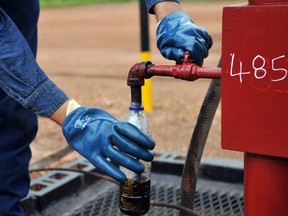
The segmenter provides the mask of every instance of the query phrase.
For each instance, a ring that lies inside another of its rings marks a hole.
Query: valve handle
[[[191,53],[189,51],[185,51],[183,55],[182,64],[189,64],[193,63],[193,61]]]

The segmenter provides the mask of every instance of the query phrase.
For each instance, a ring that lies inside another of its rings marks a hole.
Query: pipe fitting
[[[146,62],[142,62],[134,64],[129,71],[127,81],[127,85],[132,87],[136,87],[143,86],[144,84],[144,79],[146,78],[150,78],[148,74],[147,75],[147,70],[150,65],[152,65],[152,63],[148,61]]]

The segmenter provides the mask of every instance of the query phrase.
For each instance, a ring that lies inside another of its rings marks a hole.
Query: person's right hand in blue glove
[[[211,37],[205,29],[194,24],[190,18],[187,14],[183,12],[180,6],[177,2],[170,2],[160,2],[154,6],[154,10],[157,18],[159,22],[157,28],[156,34],[157,40],[157,46],[163,56],[168,59],[177,61],[175,63],[181,63],[185,51],[189,51],[192,56],[193,62],[200,66],[203,66],[203,61],[208,55],[213,42]]]
[[[144,165],[136,159],[141,159],[147,161],[152,161],[153,155],[148,151],[153,149],[155,145],[154,141],[148,136],[142,132],[135,126],[127,122],[119,121],[105,111],[97,108],[91,108],[80,106],[74,101],[72,99],[68,104],[67,113],[63,123],[55,120],[55,113],[52,117],[52,119],[62,125],[62,131],[69,145],[77,151],[95,166],[103,171],[116,180],[122,182],[126,180],[125,174],[118,169],[117,165],[125,167],[137,173],[140,173],[144,171]]]

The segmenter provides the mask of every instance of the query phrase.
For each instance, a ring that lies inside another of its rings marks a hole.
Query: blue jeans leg
[[[29,191],[30,185],[29,170],[28,172],[30,158],[31,158],[30,144],[35,137],[37,130],[37,116],[33,113],[25,109],[11,98],[6,96],[6,94],[0,89],[0,215],[23,215],[23,211],[20,206],[20,200],[26,196]]]

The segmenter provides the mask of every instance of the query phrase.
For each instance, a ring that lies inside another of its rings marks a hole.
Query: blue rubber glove
[[[156,33],[157,39],[157,46],[163,56],[168,59],[174,60],[179,64],[183,58],[183,53],[188,50],[192,56],[193,62],[200,66],[204,65],[203,64],[203,59],[207,57],[210,49],[213,43],[211,36],[205,31],[205,29],[194,24],[188,15],[181,11],[177,11],[170,14],[163,18],[158,25]]]
[[[149,137],[143,133],[136,127],[130,123],[116,120],[112,115],[100,109],[84,107],[81,106],[73,111],[66,117],[62,126],[63,133],[68,143],[77,151],[94,165],[116,180],[122,182],[126,180],[126,175],[115,166],[113,164],[125,167],[137,173],[140,173],[144,171],[144,165],[136,159],[132,158],[133,157],[147,161],[151,161],[154,157],[147,149],[152,150],[155,145],[154,141]],[[107,159],[111,159],[111,163],[107,160]]]

